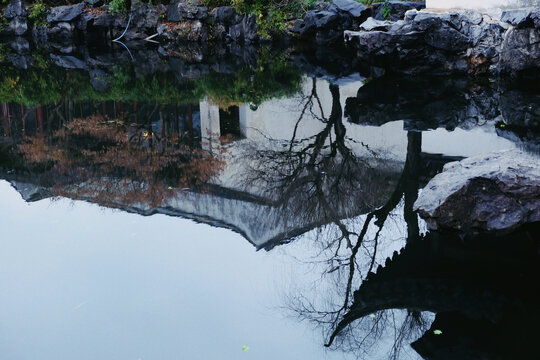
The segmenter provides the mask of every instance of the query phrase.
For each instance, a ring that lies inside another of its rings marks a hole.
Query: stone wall
[[[540,0],[473,0],[475,1],[467,0],[427,0],[426,5],[428,9],[450,9],[454,8],[469,9],[478,9],[501,8],[512,8],[531,7],[535,6],[536,7],[540,6]]]
[[[409,74],[448,74],[493,75],[506,74],[516,77],[527,77],[538,78],[540,65],[540,45],[537,39],[540,38],[540,8],[502,10],[497,14],[490,15],[474,10],[450,10],[445,12],[429,10],[408,10],[404,19],[396,22],[367,19],[360,27],[361,31],[345,31],[345,40],[356,49],[360,61],[388,71]]]

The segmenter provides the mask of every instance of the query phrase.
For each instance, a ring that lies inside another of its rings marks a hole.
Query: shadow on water
[[[187,218],[239,232],[258,249],[270,250],[306,236],[317,253],[314,261],[327,285],[312,297],[299,291],[290,295],[287,305],[301,320],[309,320],[321,327],[332,349],[368,356],[386,346],[389,358],[400,358],[410,344],[424,359],[515,358],[534,351],[538,319],[538,223],[504,236],[461,237],[457,234],[426,232],[413,207],[420,189],[448,163],[464,156],[429,152],[423,148],[424,132],[435,129],[483,129],[538,154],[539,98],[537,90],[486,80],[377,78],[363,77],[355,71],[360,67],[335,54],[333,64],[318,62],[322,55],[259,49],[183,49],[183,53],[162,55],[156,49],[133,49],[134,63],[125,54],[81,48],[77,54],[63,55],[43,49],[26,50],[4,53],[0,69],[2,114],[0,153],[0,176],[10,182],[28,202],[61,195],[145,215],[160,213]],[[386,136],[395,135],[401,142],[397,150],[388,149]]]
[[[395,330],[402,339],[414,333],[419,337],[411,346],[426,359],[474,358],[505,359],[535,354],[535,327],[540,315],[536,305],[539,288],[535,280],[539,274],[538,243],[536,236],[539,229],[537,224],[506,236],[467,238],[431,232],[416,239],[408,238],[406,246],[390,258],[374,273],[368,273],[367,277],[353,294],[353,301],[341,320],[333,328],[329,345],[339,338],[338,345],[358,346],[357,351],[366,351],[361,348],[369,345],[367,338],[380,336],[381,327],[390,326],[389,312],[394,309],[403,309],[407,314],[402,324]],[[429,326],[422,322],[422,311],[436,313],[434,322]]]

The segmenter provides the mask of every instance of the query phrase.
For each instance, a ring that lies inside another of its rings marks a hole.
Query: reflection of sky
[[[144,217],[106,209],[86,203],[63,200],[54,201],[46,200],[27,205],[7,182],[0,180],[0,215],[2,230],[0,249],[0,358],[17,360],[52,359],[310,359],[344,359],[343,354],[325,352],[318,332],[313,332],[311,325],[285,317],[286,311],[279,309],[289,270],[297,263],[280,252],[258,252],[240,236],[230,231],[197,224],[191,221],[163,216]],[[243,353],[241,345],[247,345],[250,349]]]

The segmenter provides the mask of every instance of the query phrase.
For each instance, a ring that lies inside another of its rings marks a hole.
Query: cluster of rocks
[[[13,0],[5,9],[3,16],[8,20],[8,24],[3,31],[4,35],[14,35],[19,36],[31,34],[38,43],[51,42],[64,42],[73,41],[79,38],[88,39],[113,39],[121,35],[127,29],[124,40],[142,39],[158,34],[164,40],[172,42],[204,42],[209,40],[252,43],[258,40],[256,19],[254,15],[242,15],[237,13],[233,7],[229,6],[218,7],[210,10],[199,0],[192,0],[188,2],[180,0],[174,0],[167,6],[160,4],[154,5],[138,1],[133,1],[129,13],[130,17],[126,14],[113,14],[108,5],[104,5],[101,0],[87,0],[73,5],[59,6],[50,9],[43,24],[34,24],[28,19],[29,12],[21,0]]]
[[[540,8],[508,10],[491,15],[474,11],[427,11],[423,1],[388,1],[367,6],[354,0],[333,0],[317,2],[315,9],[308,11],[303,19],[290,20],[289,27],[279,40],[293,41],[298,40],[313,43],[317,46],[346,43],[357,52],[357,61],[387,71],[409,74],[508,74],[512,76],[540,78]],[[37,44],[58,43],[67,51],[79,38],[89,42],[116,38],[122,35],[124,40],[152,39],[164,44],[219,42],[255,44],[260,40],[256,16],[252,14],[238,14],[233,6],[225,6],[209,9],[199,0],[174,0],[168,5],[154,5],[138,1],[132,2],[129,14],[112,14],[108,6],[100,0],[87,0],[73,5],[61,6],[50,9],[43,24],[29,21],[29,12],[22,0],[12,0],[5,10],[3,16],[7,22],[0,34],[21,36],[31,34]]]
[[[23,6],[22,0],[16,0],[9,3],[4,12],[3,16],[7,23],[3,30],[4,32],[8,34],[20,36],[26,34],[29,28],[28,23],[28,17],[29,13],[27,9]]]
[[[395,21],[383,21],[370,18],[360,25],[360,31],[345,31],[345,40],[357,49],[357,55],[363,61],[391,71],[409,74],[429,73],[448,74],[462,73],[473,74],[496,74],[503,73],[522,76],[539,76],[540,60],[540,9],[534,8],[508,10],[490,15],[471,10],[443,12],[408,10],[403,20]]]
[[[358,29],[362,23],[371,17],[382,20],[401,19],[407,10],[425,8],[425,2],[403,1],[391,1],[383,3],[377,3],[370,7],[353,0],[334,0],[331,2],[319,2],[314,10],[308,11],[303,19],[297,19],[289,29],[289,30],[295,37],[312,41],[319,45],[324,45],[334,43],[343,39],[343,34],[344,30]]]
[[[254,14],[238,14],[233,6],[222,6],[210,10],[199,0],[174,0],[168,6],[160,4],[154,5],[138,1],[133,1],[130,8],[131,20],[125,39],[142,39],[158,34],[162,40],[170,42],[204,42],[209,40],[218,41],[253,43],[259,40],[257,20]],[[108,6],[101,0],[85,0],[74,5],[60,6],[50,9],[43,24],[33,23],[28,18],[29,12],[22,0],[12,0],[5,10],[4,15],[8,22],[3,34],[20,36],[31,33],[39,42],[54,41],[64,42],[80,37],[85,38],[112,39],[119,36],[127,26],[129,18],[126,14],[113,14]],[[343,42],[343,30],[357,29],[368,18],[395,20],[402,18],[406,10],[425,8],[425,2],[405,1],[391,1],[367,6],[353,0],[333,0],[332,2],[320,1],[314,10],[308,11],[303,19],[293,20],[289,29],[281,36],[288,40],[301,39],[324,45]]]
[[[167,9],[166,16],[167,22],[158,25],[157,32],[168,40],[173,40],[180,39],[190,41],[204,41],[208,40],[225,41],[252,43],[256,42],[258,38],[256,19],[255,15],[242,15],[237,13],[234,7],[230,6],[224,6],[215,8],[209,11],[207,7],[203,6],[197,1],[193,1],[189,3],[181,2],[172,3]]]

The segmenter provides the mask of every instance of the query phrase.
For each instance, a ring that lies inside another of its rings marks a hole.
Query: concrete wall
[[[540,0],[427,0],[426,3],[427,9],[432,8],[434,9],[439,8],[443,9],[448,8],[481,9],[496,8],[516,8],[525,7],[540,6]]]

